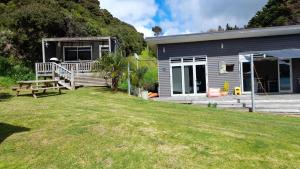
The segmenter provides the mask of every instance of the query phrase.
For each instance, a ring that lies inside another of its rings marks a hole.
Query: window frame
[[[63,46],[63,58],[64,62],[73,62],[88,61],[92,61],[92,58],[93,52],[91,44],[90,46]],[[91,59],[89,60],[79,60],[78,55],[79,51],[78,49],[81,48],[90,48],[91,55]],[[66,52],[65,48],[76,48],[77,54],[77,60],[70,60],[72,61],[66,60],[65,56],[65,52]]]

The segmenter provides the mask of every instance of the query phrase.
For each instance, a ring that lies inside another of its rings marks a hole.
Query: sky
[[[192,33],[196,33],[208,31],[210,29],[217,29],[219,25],[224,27],[228,23],[232,25],[236,25],[242,27],[247,24],[250,19],[266,4],[268,0],[100,0],[100,6],[110,11],[117,18],[134,26],[139,32],[144,33],[145,38],[153,36],[151,28],[157,25],[163,29],[163,35],[168,35]]]

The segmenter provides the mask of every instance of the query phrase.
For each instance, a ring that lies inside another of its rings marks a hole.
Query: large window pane
[[[194,82],[193,73],[193,66],[184,66],[184,73],[185,89],[185,94],[193,94],[194,92],[194,84],[193,80]]]
[[[282,60],[284,61],[280,61],[280,90],[287,91],[291,90],[291,78],[290,65],[289,60]]]
[[[196,81],[197,93],[206,93],[206,74],[205,65],[196,65]]]
[[[79,48],[78,49],[78,60],[91,60],[91,47],[81,47]]]
[[[173,87],[173,94],[180,94],[184,93],[182,91],[182,77],[181,66],[174,66],[176,67],[172,67],[172,77],[173,83],[172,81]]]
[[[77,59],[77,47],[66,47],[65,50],[65,61],[76,61]]]

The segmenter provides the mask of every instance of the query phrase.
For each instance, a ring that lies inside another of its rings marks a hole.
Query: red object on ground
[[[222,96],[221,91],[221,89],[219,88],[209,88],[207,96],[210,97],[221,97]]]
[[[154,93],[150,92],[148,95],[150,99],[151,98],[158,97],[159,96],[158,93]]]

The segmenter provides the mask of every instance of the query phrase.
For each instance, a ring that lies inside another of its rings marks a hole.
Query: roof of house
[[[166,36],[152,37],[148,37],[147,36],[146,41],[150,47],[154,47],[159,44],[168,44],[177,43],[194,42],[205,41],[220,40],[233,39],[246,38],[257,37],[274,36],[283,35],[300,34],[300,25],[293,25],[291,26],[284,26],[272,27],[262,28],[246,29],[236,30],[221,32],[214,32],[202,33],[188,34],[176,35]]]
[[[103,40],[116,39],[113,37],[61,37],[57,38],[43,38],[44,41],[51,42],[65,42],[80,41],[99,41]]]

